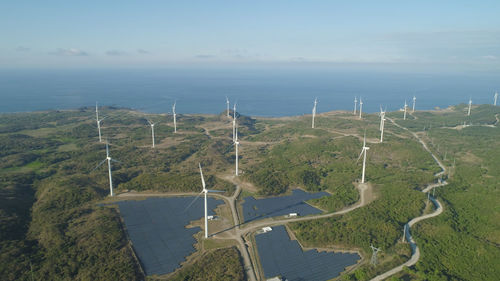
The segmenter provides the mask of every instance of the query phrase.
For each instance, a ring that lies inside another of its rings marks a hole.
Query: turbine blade
[[[191,202],[185,209],[184,212],[186,212],[194,203],[198,198],[202,195],[203,191],[199,193]]]
[[[200,174],[201,176],[202,186],[205,191],[206,187],[205,181],[203,175],[201,164],[200,162],[199,164]]]
[[[111,161],[122,164],[124,164],[124,163],[118,160],[112,158]]]
[[[365,149],[364,146],[358,158],[357,159],[356,163],[359,162],[360,159]]]
[[[106,154],[108,158],[109,156],[109,148],[107,140],[106,142]]]
[[[104,164],[107,159],[105,159],[99,163],[95,168],[90,171],[91,172],[92,172],[98,168],[103,164]]]

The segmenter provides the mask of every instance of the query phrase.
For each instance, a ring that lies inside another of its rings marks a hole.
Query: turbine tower
[[[494,99],[494,106],[498,105],[497,104],[498,92],[495,92]]]
[[[414,96],[413,95],[413,100],[412,113],[415,112],[416,97]]]
[[[312,111],[312,128],[315,128],[315,118],[316,112],[317,102],[317,98],[315,98],[314,103],[314,105]]]
[[[173,118],[174,126],[174,133],[176,133],[177,132],[176,127],[176,114],[175,110],[176,106],[176,102],[175,101],[172,107]]]
[[[408,104],[407,106],[407,102],[405,99],[404,110],[404,120],[406,120],[407,110]]]
[[[381,144],[383,142],[383,138],[385,122],[386,118],[385,120],[385,114],[386,112],[382,110],[382,107],[380,107],[381,112],[380,113],[381,120],[380,121],[380,128],[379,128],[381,132],[380,136],[380,140]]]
[[[229,106],[230,103],[228,98],[226,95],[226,100],[227,114],[228,119],[230,117],[229,108],[230,104]]]
[[[471,110],[472,101],[470,97],[468,108],[468,116],[470,116]]]
[[[359,103],[359,117],[361,120],[362,116],[362,108],[363,104],[362,99],[360,96]]]
[[[155,140],[154,127],[155,123],[151,122],[149,119],[147,120],[151,127],[152,139],[152,148],[156,147],[155,146]]]
[[[238,140],[238,128],[236,127],[235,133],[236,132],[235,136],[235,140],[234,144],[235,148],[235,175],[238,176],[239,174],[239,169],[238,164],[239,159],[238,152],[238,148],[240,144]]]
[[[233,124],[232,122],[233,128],[233,142],[235,142],[235,137],[236,121],[236,102],[233,106]]]
[[[369,150],[369,147],[366,146],[366,133],[365,133],[363,145],[362,150],[357,160],[358,162],[362,155],[363,157],[362,175],[362,178],[361,183],[365,183],[365,177],[366,159],[366,151]]]
[[[120,163],[120,162],[110,157],[109,152],[108,142],[106,142],[106,157],[103,161],[98,164],[94,170],[101,166],[103,163],[107,161],[108,165],[109,180],[110,192],[110,196],[114,196],[113,188],[112,177],[111,161]]]
[[[203,189],[194,199],[188,206],[186,210],[190,208],[190,206],[202,195],[200,194],[204,194],[204,214],[205,234],[205,238],[208,238],[208,222],[207,197],[207,193],[221,193],[225,191],[214,190],[210,190],[206,189],[206,185],[204,179],[202,170],[201,163],[199,163],[199,166],[202,184]]]
[[[379,249],[381,248],[377,248],[372,245],[370,245],[370,247],[372,250],[371,264],[375,266],[377,263],[377,253],[382,250]]]
[[[99,142],[102,142],[101,132],[101,128],[100,126],[101,122],[107,117],[105,117],[101,119],[99,119],[98,108],[97,101],[96,103],[96,119],[98,131],[99,138]]]
[[[354,102],[354,108],[353,115],[356,115],[357,109],[357,97],[355,97]]]

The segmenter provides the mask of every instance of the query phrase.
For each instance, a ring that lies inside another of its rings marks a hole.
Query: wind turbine
[[[494,99],[494,106],[498,105],[497,104],[498,92],[495,92]]]
[[[151,127],[152,137],[152,146],[154,149],[155,145],[155,140],[154,127],[155,123],[152,123],[148,118],[147,120]]]
[[[362,174],[362,178],[361,183],[364,183],[365,181],[365,177],[366,159],[366,151],[369,150],[369,147],[366,146],[366,133],[365,133],[363,145],[362,150],[357,160],[358,162],[362,155],[363,157],[363,161]]]
[[[416,111],[415,110],[416,98],[417,97],[413,96],[413,101],[412,112]]]
[[[102,142],[101,132],[101,128],[100,126],[101,122],[107,117],[105,117],[101,119],[99,119],[98,108],[97,101],[96,103],[96,120],[98,129],[99,141],[100,142]]]
[[[315,128],[315,119],[317,104],[317,98],[315,98],[314,103],[314,105],[312,111],[312,128]]]
[[[236,131],[234,144],[235,146],[235,175],[238,176],[239,174],[239,170],[238,163],[239,159],[238,152],[238,148],[240,144],[238,140],[238,128],[236,127],[235,133]]]
[[[357,107],[357,97],[355,97],[354,102],[354,108],[353,115],[356,115]]]
[[[235,136],[236,120],[236,103],[234,103],[233,108],[233,124],[232,122],[233,128],[233,142],[235,142]]]
[[[207,201],[207,193],[221,193],[225,191],[215,190],[210,190],[206,189],[206,186],[202,170],[201,163],[199,163],[199,166],[202,184],[203,189],[194,199],[188,206],[185,210],[189,209],[192,204],[203,194],[204,194],[204,212],[205,234],[205,238],[208,238],[208,220]]]
[[[406,120],[407,110],[408,104],[407,106],[407,102],[405,99],[404,110],[404,120]]]
[[[380,105],[380,111],[381,109],[380,116],[381,117],[380,124],[380,128],[379,128],[381,132],[380,139],[381,144],[383,142],[383,138],[385,122],[386,118],[385,120],[385,114],[386,112],[382,110],[382,108]]]
[[[361,120],[362,116],[362,108],[363,104],[362,99],[360,96],[359,103],[359,117]]]
[[[228,119],[230,116],[229,109],[230,103],[228,98],[226,95],[226,100],[227,114]]]
[[[176,102],[175,101],[172,107],[173,118],[174,126],[174,133],[176,133],[177,132],[176,127],[176,114],[175,110],[176,106]]]
[[[113,188],[112,177],[111,161],[120,163],[121,162],[110,157],[109,152],[108,142],[106,142],[106,157],[103,161],[98,164],[94,170],[101,166],[103,163],[107,161],[108,165],[109,180],[110,192],[110,196],[114,196]]]
[[[472,101],[470,97],[468,108],[468,116],[470,116],[471,110]]]

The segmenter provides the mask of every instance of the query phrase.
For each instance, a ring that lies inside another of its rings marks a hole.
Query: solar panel
[[[195,197],[169,197],[167,198],[149,198],[145,200],[137,201],[122,201],[118,202],[119,209],[124,220],[127,232],[132,242],[135,251],[142,265],[146,275],[151,275],[156,274],[160,275],[172,272],[179,267],[182,262],[195,251],[193,245],[196,241],[193,235],[201,230],[199,227],[189,228],[185,227],[192,221],[201,219],[204,214],[203,201],[202,197],[198,198],[186,212],[185,209]],[[225,202],[212,198],[208,198],[208,215],[215,215],[213,209]]]
[[[305,201],[331,195],[325,192],[309,193],[299,189],[292,190],[292,195],[275,197],[260,199],[256,199],[253,197],[245,197],[243,205],[243,215],[245,223],[253,220],[290,214],[291,213],[297,213],[302,216],[321,213],[322,211],[309,205]]]
[[[291,281],[306,280],[319,281],[328,280],[337,277],[348,266],[355,264],[360,259],[359,254],[326,252],[319,252],[316,250],[311,250],[303,252],[296,240],[290,240],[289,236],[284,226],[277,226],[270,232],[259,234],[255,237],[260,260],[263,268],[265,277],[269,278],[280,275]]]

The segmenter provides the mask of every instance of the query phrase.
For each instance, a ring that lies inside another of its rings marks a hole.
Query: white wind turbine
[[[227,114],[228,119],[230,116],[229,109],[230,103],[228,98],[226,95],[226,100]]]
[[[175,110],[176,106],[176,102],[175,101],[172,107],[173,120],[174,124],[174,133],[178,132],[177,131],[176,126],[176,114]]]
[[[154,127],[155,123],[151,122],[148,118],[147,120],[151,127],[152,139],[152,148],[156,147],[155,146],[155,140]]]
[[[360,96],[359,103],[359,117],[361,120],[362,116],[362,108],[363,104],[362,99]]]
[[[365,177],[366,159],[366,153],[368,149],[369,151],[369,147],[366,146],[366,133],[365,133],[363,145],[362,150],[357,160],[358,162],[362,155],[363,157],[362,175],[361,183],[364,183],[365,181]]]
[[[121,162],[110,157],[108,144],[106,141],[106,157],[103,161],[98,164],[94,170],[101,166],[103,163],[107,161],[108,165],[109,180],[110,192],[110,196],[114,196],[113,188],[112,177],[111,161],[120,163]]]
[[[233,123],[232,121],[233,129],[233,142],[235,142],[235,137],[236,121],[236,102],[233,106]]]
[[[416,98],[417,97],[413,96],[413,101],[412,112],[415,112]]]
[[[315,98],[314,103],[314,105],[312,111],[312,128],[315,128],[315,119],[317,104],[317,98]]]
[[[470,97],[468,108],[468,116],[470,116],[471,110],[472,101]]]
[[[407,106],[407,102],[405,99],[404,110],[404,120],[406,120],[407,110],[408,104]]]
[[[354,108],[353,115],[356,115],[357,109],[357,97],[355,97],[354,102]]]
[[[238,152],[238,148],[240,144],[238,140],[238,128],[236,127],[235,133],[236,131],[234,144],[235,148],[235,175],[238,176],[239,174],[239,170],[238,163],[239,159]]]
[[[207,197],[207,193],[222,193],[225,191],[215,190],[210,190],[206,189],[206,186],[202,170],[201,163],[199,163],[199,166],[202,184],[203,189],[194,199],[188,206],[186,210],[190,208],[190,206],[202,195],[200,194],[204,194],[204,214],[205,234],[205,238],[208,238],[208,222]]]
[[[498,105],[497,104],[498,92],[495,92],[494,99],[494,106]]]
[[[380,140],[381,144],[383,142],[383,138],[385,122],[386,118],[385,120],[385,115],[386,111],[383,111],[381,105],[380,107],[380,115],[381,119],[380,122],[380,126],[379,130],[381,131]]]
[[[100,142],[102,142],[101,131],[101,125],[100,127],[101,122],[107,117],[105,117],[101,119],[99,119],[98,108],[97,101],[96,103],[96,120],[98,129],[99,141]]]

